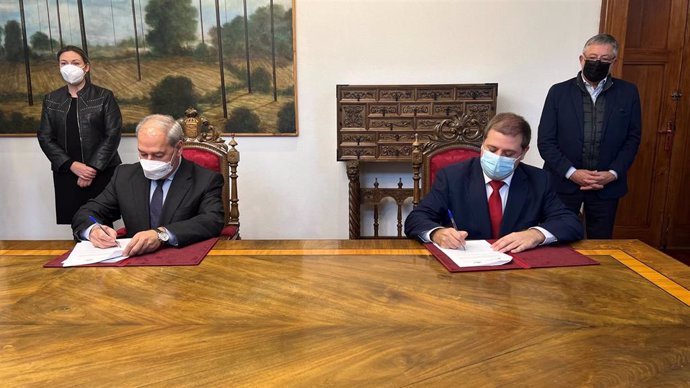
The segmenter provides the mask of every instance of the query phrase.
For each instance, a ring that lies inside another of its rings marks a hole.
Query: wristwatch
[[[170,237],[166,229],[161,228],[157,228],[155,229],[158,235],[158,239],[161,244],[166,244],[168,241]]]

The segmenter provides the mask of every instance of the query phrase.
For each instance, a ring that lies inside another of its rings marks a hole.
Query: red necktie
[[[501,181],[493,180],[489,182],[489,183],[493,190],[489,198],[488,205],[489,203],[489,211],[491,223],[493,238],[496,239],[500,237],[500,227],[502,219],[502,204],[501,197],[499,191],[505,182]]]

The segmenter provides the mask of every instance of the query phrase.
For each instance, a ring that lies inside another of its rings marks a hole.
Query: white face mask
[[[154,160],[143,159],[139,159],[141,165],[144,173],[145,177],[151,180],[157,180],[162,179],[168,176],[173,170],[173,165],[172,161],[176,158],[174,153],[170,161],[166,162]]]
[[[80,84],[83,80],[85,75],[85,71],[81,68],[75,65],[69,64],[60,67],[60,71],[63,78],[68,84],[72,85],[76,85]]]

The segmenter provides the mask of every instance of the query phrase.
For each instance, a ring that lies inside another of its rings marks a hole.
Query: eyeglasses
[[[598,60],[604,63],[608,63],[609,64],[615,61],[616,57],[612,57],[604,56],[600,57],[592,56],[588,56],[590,57],[585,57],[586,60],[591,61],[596,61]]]

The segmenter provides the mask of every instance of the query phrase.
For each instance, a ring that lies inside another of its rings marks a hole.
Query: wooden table
[[[347,241],[307,241],[222,241],[198,267],[150,267],[43,269],[42,264],[73,245],[69,241],[0,241],[0,381],[2,386],[93,386],[178,385],[247,386],[506,386],[621,386],[682,385],[690,383],[690,268],[637,241],[584,241],[573,246],[602,264],[598,266],[464,273],[450,274],[416,242],[389,240]]]

